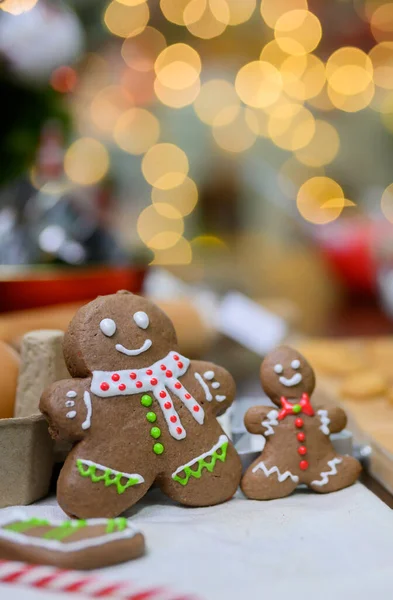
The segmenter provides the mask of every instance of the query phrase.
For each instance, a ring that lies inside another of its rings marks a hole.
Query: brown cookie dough
[[[126,518],[108,519],[94,519],[89,521],[77,520],[59,521],[36,518],[29,518],[22,512],[17,512],[0,520],[0,558],[31,563],[51,565],[62,568],[83,570],[103,567],[112,565],[139,557],[144,553],[145,547],[143,535],[131,526]]]
[[[64,352],[67,368],[74,378],[60,381],[50,386],[42,395],[40,409],[48,420],[51,434],[56,439],[68,440],[75,443],[60,474],[57,489],[58,503],[68,515],[83,518],[117,516],[137,502],[155,482],[172,499],[189,506],[207,506],[224,502],[233,496],[240,481],[241,465],[238,455],[216,419],[231,405],[235,395],[235,383],[227,371],[210,363],[191,361],[179,353],[174,328],[168,317],[152,302],[127,292],[119,292],[113,295],[99,297],[79,310],[70,324],[64,339]]]
[[[250,433],[263,435],[266,439],[266,444],[260,457],[253,462],[246,472],[242,480],[241,487],[246,496],[252,499],[265,500],[287,496],[300,484],[305,484],[316,492],[325,493],[339,490],[354,483],[360,474],[361,467],[357,460],[350,456],[340,456],[336,454],[329,438],[330,433],[337,433],[346,426],[346,414],[339,408],[313,408],[310,399],[315,387],[315,374],[303,355],[288,346],[282,346],[269,353],[261,365],[261,380],[264,391],[279,409],[265,406],[256,406],[249,409],[245,416],[245,425]]]

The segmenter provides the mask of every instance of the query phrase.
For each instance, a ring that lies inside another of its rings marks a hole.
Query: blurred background
[[[81,301],[124,287],[137,292],[149,280],[148,292],[167,301],[184,295],[193,300],[212,292],[217,299],[229,290],[237,290],[285,318],[303,332],[315,335],[366,335],[392,332],[393,308],[393,3],[382,0],[133,0],[97,1],[1,0],[0,5],[0,90],[2,102],[0,125],[0,311],[6,312]]]

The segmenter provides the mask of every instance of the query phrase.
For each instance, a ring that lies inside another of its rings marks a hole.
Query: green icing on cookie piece
[[[117,472],[107,467],[102,475],[96,474],[97,467],[94,465],[85,465],[81,459],[77,459],[76,463],[79,474],[83,477],[89,477],[93,483],[104,482],[106,488],[107,487],[115,484],[118,494],[122,494],[130,487],[139,483],[140,483],[140,479],[129,477],[127,481],[124,485],[121,483],[121,479],[127,479],[127,476],[120,472]]]
[[[115,532],[120,532],[126,529],[127,525],[127,519],[123,517],[118,518],[114,519],[109,519],[107,523],[106,532],[108,534]]]
[[[62,523],[57,527],[46,533],[43,537],[45,539],[53,539],[59,541],[63,540],[71,535],[76,531],[86,526],[87,522],[84,520],[74,520],[72,521],[66,521]]]
[[[228,445],[228,441],[226,441],[210,455],[208,455],[212,457],[210,462],[206,462],[204,458],[199,459],[194,465],[198,465],[197,470],[193,470],[190,465],[183,468],[185,475],[184,479],[178,475],[172,476],[173,479],[181,484],[181,485],[186,486],[191,476],[197,479],[201,477],[203,469],[206,468],[210,472],[212,472],[214,468],[217,461],[225,462],[226,458],[227,451]],[[217,451],[221,451],[220,455]]]
[[[41,519],[37,518],[32,518],[25,521],[20,522],[12,523],[3,527],[3,529],[15,532],[22,533],[27,531],[33,528],[43,526],[49,526],[50,524],[48,520]]]

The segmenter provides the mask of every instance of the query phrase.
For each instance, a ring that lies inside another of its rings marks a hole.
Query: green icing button
[[[300,405],[299,404],[295,404],[294,406],[293,404],[293,411],[295,414],[300,413],[302,409]]]
[[[160,437],[161,433],[161,431],[159,427],[152,427],[150,431],[150,435],[154,438],[156,439]]]
[[[155,413],[153,412],[149,412],[146,414],[146,418],[150,423],[154,423],[156,421],[157,417]]]
[[[160,443],[155,443],[153,447],[153,450],[155,454],[160,455],[164,452],[164,446]]]
[[[151,396],[149,395],[143,395],[141,399],[141,404],[146,407],[150,407],[151,406],[153,401]]]

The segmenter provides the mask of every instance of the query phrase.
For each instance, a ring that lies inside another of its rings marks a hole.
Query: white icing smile
[[[302,380],[302,376],[300,373],[296,373],[290,378],[289,379],[283,376],[279,377],[279,379],[280,383],[287,387],[292,387],[298,385]]]
[[[128,356],[136,356],[141,354],[145,352],[151,348],[152,344],[152,340],[148,339],[147,339],[141,347],[137,349],[129,349],[125,348],[122,344],[116,344],[115,349],[116,347],[116,350]]]

